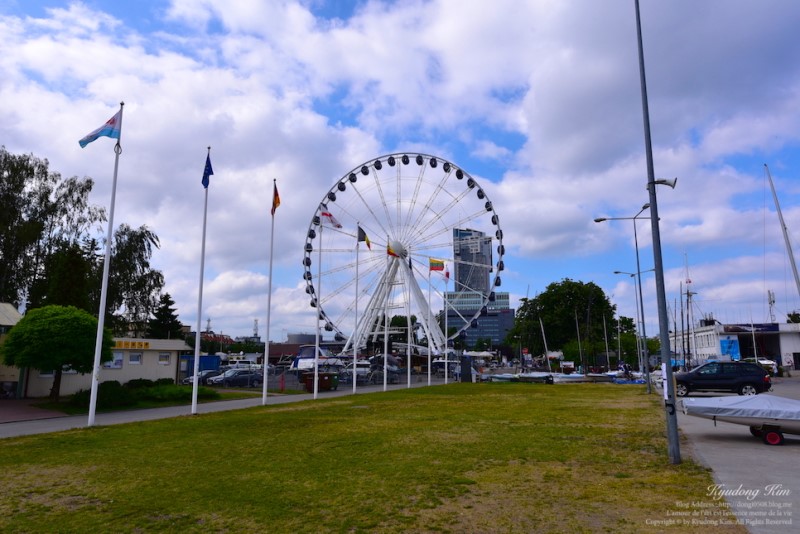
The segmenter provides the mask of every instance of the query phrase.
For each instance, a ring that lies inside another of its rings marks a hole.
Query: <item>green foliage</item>
[[[154,381],[149,379],[133,379],[126,382],[125,387],[129,389],[138,389],[151,387],[155,385]]]
[[[97,328],[97,319],[87,312],[71,306],[66,307],[53,305],[31,310],[10,330],[0,350],[6,365],[31,368],[46,372],[55,370],[59,371],[65,366],[80,373],[90,373],[93,367]],[[101,352],[101,361],[111,361],[113,341],[111,334],[104,330]]]
[[[140,404],[178,404],[192,401],[192,389],[175,385],[171,379],[161,379],[154,381],[143,379],[134,379],[122,385],[117,381],[108,381],[100,383],[98,387],[97,406],[98,410],[110,410],[135,407]],[[90,401],[90,390],[80,390],[70,397],[69,404],[74,407],[88,409]],[[198,390],[198,399],[213,400],[220,397],[219,392],[211,388],[201,386]]]
[[[544,354],[545,340],[542,336],[542,324],[545,331],[548,350],[564,349],[571,341],[577,342],[580,329],[580,340],[584,354],[591,353],[604,352],[604,323],[610,338],[616,331],[615,307],[609,301],[602,289],[592,282],[586,283],[565,279],[560,282],[548,285],[544,292],[531,299],[522,299],[514,327],[509,333],[505,343],[515,345],[521,342],[523,347],[528,347],[530,354]]]
[[[176,313],[175,303],[169,293],[160,296],[158,305],[154,312],[153,317],[149,320],[147,328],[147,337],[155,339],[183,339],[182,325]]]
[[[117,381],[106,381],[98,384],[97,399],[97,409],[102,410],[115,409],[134,406],[137,402],[137,395],[129,388],[124,387]],[[90,402],[90,390],[80,390],[71,396],[69,403],[72,406],[84,408],[88,409]]]

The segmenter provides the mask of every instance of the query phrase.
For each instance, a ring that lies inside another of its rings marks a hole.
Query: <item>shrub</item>
[[[125,387],[132,389],[139,389],[152,387],[155,383],[151,380],[147,379],[132,379],[125,384]]]
[[[174,379],[170,378],[161,378],[155,381],[155,386],[171,385],[175,385],[175,383]]]
[[[99,384],[97,394],[97,403],[96,405],[98,409],[107,409],[134,406],[138,400],[136,395],[128,389],[124,388],[118,381],[107,381]],[[91,390],[80,390],[70,397],[69,404],[77,407],[88,408],[90,403]]]

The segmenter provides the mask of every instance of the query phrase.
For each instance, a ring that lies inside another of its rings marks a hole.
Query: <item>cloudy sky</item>
[[[0,0],[0,143],[13,153],[31,153],[49,160],[51,169],[65,175],[95,178],[94,203],[109,207],[114,157],[112,140],[103,137],[82,150],[76,141],[111,117],[125,101],[115,222],[149,226],[162,240],[154,258],[184,323],[196,326],[204,192],[200,183],[208,145],[215,172],[210,185],[202,325],[232,336],[251,335],[256,318],[262,338],[266,330],[272,184],[276,179],[282,200],[275,218],[270,339],[282,342],[288,333],[315,332],[301,265],[307,229],[322,197],[349,171],[381,155],[399,152],[432,154],[475,176],[500,214],[506,250],[503,284],[513,303],[565,278],[599,284],[624,316],[635,316],[635,293],[631,278],[613,271],[636,272],[632,220],[593,222],[595,217],[632,217],[649,200],[633,0],[408,1],[104,0]],[[783,0],[676,0],[661,3],[643,0],[641,13],[656,178],[678,178],[677,188],[657,188],[667,299],[671,309],[680,301],[681,286],[691,279],[695,317],[711,314],[723,322],[769,321],[768,291],[775,292],[774,316],[780,321],[800,304],[764,165],[771,171],[794,248],[800,231],[800,37],[800,4]],[[657,331],[650,220],[639,220],[638,233],[648,335]]]

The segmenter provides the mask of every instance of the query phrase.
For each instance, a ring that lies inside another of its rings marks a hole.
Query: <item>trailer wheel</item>
[[[754,437],[759,437],[757,438],[763,437],[763,433],[760,427],[750,426],[749,428],[751,433]]]
[[[765,444],[772,445],[784,445],[784,436],[780,431],[776,430],[768,430],[764,432],[762,438]]]

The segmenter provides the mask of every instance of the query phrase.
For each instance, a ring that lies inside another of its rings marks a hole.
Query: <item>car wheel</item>
[[[751,426],[749,427],[751,434],[755,437],[761,437],[763,436],[763,432],[760,427]]]
[[[738,391],[739,395],[754,395],[758,394],[758,389],[752,384],[743,384]]]
[[[682,383],[678,382],[680,383],[677,383],[675,388],[675,392],[678,397],[683,397],[688,396],[689,390],[686,384]]]

